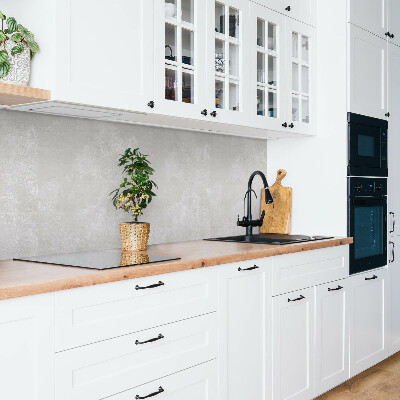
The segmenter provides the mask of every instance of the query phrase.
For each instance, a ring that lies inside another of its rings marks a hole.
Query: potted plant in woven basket
[[[0,82],[12,84],[16,84],[26,86],[29,82],[31,67],[31,59],[34,54],[39,51],[39,47],[35,40],[34,34],[22,25],[17,23],[15,17],[6,17],[1,11],[0,14],[0,65]]]
[[[150,224],[145,222],[138,222],[138,217],[141,216],[156,194],[153,192],[153,188],[157,186],[151,178],[154,171],[149,162],[146,155],[143,155],[138,148],[134,149],[128,148],[120,158],[118,166],[123,167],[123,173],[127,175],[123,180],[119,187],[109,194],[113,196],[113,205],[118,209],[120,209],[132,215],[133,221],[120,224],[120,232],[122,247],[122,251],[137,251],[146,249],[149,237],[150,229]]]

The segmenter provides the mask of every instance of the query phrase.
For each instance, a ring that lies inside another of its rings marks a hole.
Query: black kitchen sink
[[[246,243],[265,244],[274,245],[281,245],[298,243],[329,239],[333,237],[321,236],[290,235],[272,234],[254,234],[256,235],[246,236],[244,235],[215,238],[206,239],[204,240],[213,241],[235,242]]]

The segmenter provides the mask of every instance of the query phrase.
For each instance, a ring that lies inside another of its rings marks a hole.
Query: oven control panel
[[[371,178],[349,177],[348,180],[348,193],[350,197],[369,196],[387,196],[387,179],[383,178]]]

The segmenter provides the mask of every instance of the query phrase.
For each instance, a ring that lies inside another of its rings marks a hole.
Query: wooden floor
[[[400,400],[400,351],[390,358],[360,374],[336,388],[319,397],[318,400]]]

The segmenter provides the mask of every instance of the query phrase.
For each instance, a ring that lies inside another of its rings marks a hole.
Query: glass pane
[[[309,59],[309,38],[305,36],[302,36],[302,58],[303,62],[308,63]]]
[[[367,157],[372,158],[376,157],[375,151],[376,145],[374,136],[365,135],[361,134],[358,134],[357,137],[358,144],[358,148],[357,155],[361,157]]]
[[[239,46],[233,44],[229,44],[229,71],[230,75],[239,76]]]
[[[186,29],[182,29],[182,62],[183,64],[194,65],[194,32]]]
[[[276,25],[269,23],[268,24],[268,49],[276,51],[277,49],[276,43],[277,41],[277,34]]]
[[[166,68],[165,71],[165,99],[170,100],[177,101],[177,71],[175,70],[170,69]]]
[[[265,54],[260,52],[257,52],[257,82],[261,83],[265,83]]]
[[[277,118],[277,93],[274,91],[270,91],[268,94],[268,103],[269,117],[276,118]]]
[[[165,18],[168,19],[172,18],[176,18],[176,12],[177,8],[176,4],[176,0],[165,0]]]
[[[221,109],[225,108],[225,102],[224,104],[225,99],[224,92],[224,82],[222,81],[217,80],[215,86],[215,107],[217,108],[221,108]]]
[[[295,121],[299,121],[299,99],[296,97],[292,97],[292,120]]]
[[[257,46],[265,47],[265,21],[261,20],[262,19],[257,19]]]
[[[263,89],[259,88],[258,90],[257,88],[257,115],[264,116],[265,116],[265,93]]]
[[[292,90],[294,91],[298,91],[299,89],[299,69],[298,64],[294,63],[292,63]]]
[[[268,84],[276,86],[277,84],[277,61],[276,57],[269,55],[268,58]]]
[[[302,66],[302,92],[306,94],[310,93],[309,92],[309,68],[304,66]]]
[[[225,42],[221,40],[217,39],[215,41],[215,71],[217,72],[224,73],[225,71]]]
[[[194,103],[194,75],[190,73],[186,72],[182,72],[182,102],[189,103]]]
[[[181,0],[182,8],[182,20],[189,23],[194,23],[194,0]]]
[[[239,38],[239,11],[233,8],[229,8],[229,36],[235,38]]]
[[[239,111],[239,84],[235,82],[230,82],[229,85],[229,109],[233,111]]]
[[[292,32],[292,57],[297,58],[298,58],[298,34],[294,32]]]
[[[165,59],[171,61],[176,61],[176,27],[173,25],[169,24],[165,24]]]
[[[302,122],[304,123],[308,123],[310,122],[309,107],[309,99],[307,98],[303,98],[302,101]]]
[[[219,32],[220,33],[225,34],[225,7],[223,4],[216,2],[215,9],[215,32]]]

